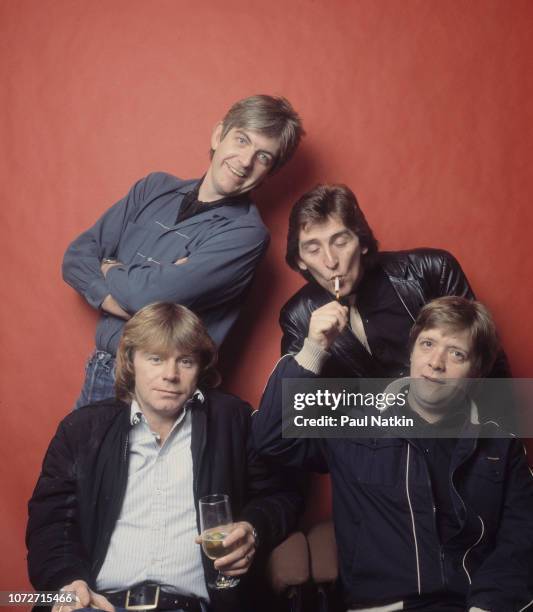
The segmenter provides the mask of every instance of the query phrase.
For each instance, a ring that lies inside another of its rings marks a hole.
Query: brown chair
[[[311,577],[316,585],[318,598],[317,607],[317,612],[326,612],[336,607],[339,603],[336,599],[335,586],[338,576],[338,565],[337,548],[333,524],[331,520],[314,525],[309,531],[307,535],[310,555]]]
[[[310,580],[309,563],[309,551],[306,538],[302,532],[295,532],[273,550],[268,561],[267,570],[270,583],[276,594],[285,598],[288,603],[288,611],[293,612],[300,612],[302,608],[302,588]]]

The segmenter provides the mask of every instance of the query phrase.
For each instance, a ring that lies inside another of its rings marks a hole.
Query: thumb
[[[76,580],[62,588],[63,591],[73,591],[79,602],[81,606],[86,607],[90,605],[91,597],[90,590],[86,582],[82,580]]]

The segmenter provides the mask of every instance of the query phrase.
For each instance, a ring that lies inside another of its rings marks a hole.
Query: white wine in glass
[[[223,541],[232,529],[232,514],[228,495],[222,494],[213,494],[200,498],[199,503],[202,546],[203,550],[207,557],[213,560],[225,556],[231,552],[231,548],[224,548]],[[235,577],[224,576],[219,570],[215,583],[208,585],[216,589],[225,589],[234,587],[239,583],[239,579]]]

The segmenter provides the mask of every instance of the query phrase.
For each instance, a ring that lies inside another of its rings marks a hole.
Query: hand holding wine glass
[[[256,534],[252,525],[245,521],[234,523],[232,521],[229,499],[227,495],[216,494],[200,498],[200,517],[201,533],[196,542],[201,543],[205,554],[215,561],[215,568],[219,570],[215,583],[208,585],[213,588],[220,589],[230,588],[237,585],[239,581],[236,577],[247,572],[252,562],[256,546]]]

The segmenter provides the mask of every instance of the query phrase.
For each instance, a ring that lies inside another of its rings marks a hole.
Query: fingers
[[[309,327],[308,338],[325,350],[331,346],[337,337],[348,324],[348,308],[336,301],[332,301],[314,311],[311,316]]]
[[[101,272],[105,278],[109,270],[113,267],[123,265],[121,262],[117,261],[116,262],[110,263],[102,263],[100,267],[101,267]]]
[[[93,607],[110,612],[115,612],[114,606],[103,596],[91,590],[85,581],[80,580],[76,580],[60,589],[61,591],[72,592],[76,595],[77,601],[70,603],[58,603],[53,606],[52,612],[70,612],[73,610],[89,607]]]
[[[91,601],[91,607],[92,607],[109,612],[115,612],[115,608],[109,601],[106,597],[95,592],[91,591],[92,596]]]
[[[179,259],[174,262],[174,265],[180,265],[186,263],[188,261],[188,257],[184,257]]]
[[[67,612],[89,606],[91,601],[90,590],[86,582],[81,580],[76,580],[60,589],[60,591],[69,592],[73,592],[77,598],[77,602],[62,603],[58,602],[52,607],[52,612]]]
[[[222,544],[226,547],[230,547],[235,544],[243,540],[249,540],[253,544],[254,539],[252,533],[252,528],[250,524],[244,522],[234,523],[232,530],[224,539]]]
[[[216,560],[215,564],[215,568],[227,575],[241,575],[247,572],[253,560],[255,553],[255,546],[248,544],[240,546],[227,555]]]
[[[255,539],[253,533],[253,528],[250,523],[246,522],[235,523],[234,528],[224,540],[224,546],[229,548],[230,552],[225,556],[220,558],[215,561],[215,568],[231,576],[242,575],[248,570],[253,560],[255,553]],[[233,550],[230,549],[233,545]]]

